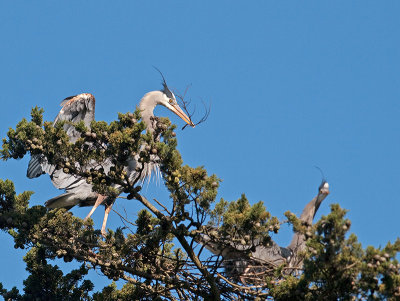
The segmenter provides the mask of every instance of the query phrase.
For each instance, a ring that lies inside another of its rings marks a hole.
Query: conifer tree
[[[138,111],[119,115],[117,120],[110,123],[93,121],[89,130],[82,122],[74,125],[82,136],[74,143],[70,143],[61,123],[43,122],[43,109],[33,108],[30,121],[23,119],[4,138],[0,155],[3,160],[18,159],[30,154],[43,154],[50,163],[93,184],[94,190],[104,195],[116,197],[118,193],[111,184],[121,185],[126,198],[141,203],[145,208],[137,213],[137,220],[127,220],[129,230],[125,227],[109,230],[105,238],[94,228],[91,219],[85,222],[65,209],[48,210],[43,206],[29,206],[30,191],[16,193],[12,180],[0,179],[0,228],[14,238],[15,248],[28,250],[24,258],[29,276],[24,282],[24,292],[14,288],[4,288],[0,283],[0,294],[7,300],[263,300],[267,299],[282,300],[395,300],[400,297],[400,265],[396,258],[400,248],[400,239],[381,248],[362,247],[355,234],[349,234],[351,223],[346,217],[346,211],[336,204],[331,205],[331,213],[313,224],[307,223],[287,211],[286,216],[295,233],[304,237],[304,248],[296,256],[302,256],[301,265],[288,267],[292,253],[282,254],[278,265],[256,256],[258,250],[277,247],[271,239],[271,233],[278,233],[282,222],[268,212],[262,202],[251,204],[244,194],[236,201],[216,200],[220,179],[215,175],[209,175],[203,167],[186,166],[176,148],[175,126],[166,118],[161,118],[157,134],[161,134],[161,141],[155,141],[153,134],[143,132],[145,128]],[[164,206],[168,203],[162,200],[150,201],[137,183],[133,184],[128,181],[124,169],[128,155],[139,154],[142,162],[148,162],[155,151],[160,158],[163,181],[170,193],[171,207]],[[97,292],[93,292],[93,284],[87,277],[88,269],[96,269],[110,279],[110,284]],[[113,161],[115,167],[107,174],[101,169],[79,169],[91,160],[102,162],[106,157]],[[61,258],[66,262],[78,262],[82,266],[66,274],[54,264],[54,258]],[[243,278],[250,264],[253,269],[253,277]],[[113,281],[121,279],[126,283],[119,290]],[[204,250],[212,246],[221,251],[214,254]],[[141,149],[143,142],[150,147]],[[94,147],[86,148],[88,141]]]

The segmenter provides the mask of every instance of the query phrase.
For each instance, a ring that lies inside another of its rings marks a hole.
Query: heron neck
[[[158,103],[157,99],[158,99],[157,95],[159,91],[154,91],[146,94],[141,100],[139,104],[139,108],[141,112],[142,121],[146,124],[146,127],[148,131],[153,132],[151,116],[152,118],[155,114],[153,113],[154,109]]]
[[[322,202],[326,197],[329,193],[319,191],[318,195],[311,200],[305,207],[300,217],[300,220],[304,223],[308,225],[312,225],[313,219],[319,207]],[[292,241],[288,247],[288,249],[292,250],[299,250],[299,248],[304,248],[305,236],[299,232],[296,232],[293,237]]]

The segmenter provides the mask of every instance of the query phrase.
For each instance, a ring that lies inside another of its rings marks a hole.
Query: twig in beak
[[[188,85],[185,90],[184,94],[180,95],[179,93],[175,93],[177,97],[178,97],[180,101],[180,105],[182,109],[188,116],[190,120],[191,121],[192,121],[192,117],[196,111],[196,107],[194,107],[193,112],[189,112],[188,106],[190,105],[191,101],[186,101],[185,98],[188,90],[191,85]],[[208,108],[207,107],[204,101],[202,100],[203,105],[205,109],[205,112],[203,116],[197,123],[193,123],[194,125],[195,126],[200,124],[206,121],[210,113],[211,109],[211,102]],[[187,124],[182,127],[182,130],[185,129],[188,124]]]

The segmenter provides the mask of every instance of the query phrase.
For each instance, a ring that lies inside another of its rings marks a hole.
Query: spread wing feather
[[[59,113],[54,120],[54,124],[60,121],[68,121],[74,123],[84,121],[85,125],[90,128],[90,123],[94,120],[95,116],[95,99],[93,95],[86,93],[84,93],[79,95],[67,98],[61,102],[62,108]],[[69,137],[71,142],[74,143],[81,135],[76,131],[74,126],[66,122],[63,127]]]
[[[90,128],[90,122],[94,120],[95,114],[95,99],[93,95],[88,93],[84,93],[78,95],[69,97],[63,100],[61,103],[62,108],[53,123],[55,124],[60,121],[67,121],[75,123],[83,120],[86,126]],[[29,163],[27,173],[27,178],[34,178],[46,173],[51,175],[55,172],[55,167],[49,164],[43,155],[33,155]],[[80,135],[72,124],[66,123],[63,127],[69,137],[70,142],[74,143],[78,139]],[[62,189],[59,185],[53,182],[56,187]]]

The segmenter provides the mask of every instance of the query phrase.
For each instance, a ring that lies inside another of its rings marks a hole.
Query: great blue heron
[[[228,275],[239,280],[244,283],[249,282],[258,282],[271,267],[277,267],[285,262],[288,268],[287,273],[291,272],[295,269],[301,268],[303,260],[301,253],[305,248],[306,239],[303,233],[296,232],[291,242],[288,247],[281,247],[273,241],[270,241],[269,245],[263,245],[260,239],[253,241],[253,245],[247,245],[235,243],[231,241],[219,241],[206,234],[198,235],[195,239],[215,255],[222,256],[224,266]],[[318,189],[318,194],[305,207],[300,217],[301,222],[307,225],[311,225],[314,217],[320,205],[329,193],[329,184],[324,179]]]
[[[86,179],[76,175],[64,173],[63,169],[58,169],[53,165],[49,164],[46,157],[42,155],[33,155],[29,163],[27,173],[28,178],[35,178],[45,173],[49,174],[53,183],[56,188],[65,190],[65,193],[48,200],[45,204],[47,208],[65,208],[70,209],[76,205],[83,206],[93,206],[91,210],[85,219],[88,219],[99,205],[104,204],[106,208],[101,231],[104,237],[107,219],[113,203],[115,199],[100,194],[92,190],[92,185],[86,182]],[[159,91],[153,91],[144,95],[139,104],[142,119],[146,126],[147,131],[153,132],[156,127],[156,121],[153,114],[154,108],[158,105],[163,105],[181,118],[189,125],[193,127],[195,126],[191,120],[183,111],[178,104],[174,95],[167,85],[163,76],[163,89]],[[61,104],[62,108],[54,121],[54,125],[60,121],[67,121],[75,123],[83,120],[86,127],[90,128],[90,123],[94,120],[95,114],[95,99],[93,95],[86,93],[66,98]],[[141,181],[151,176],[152,172],[159,168],[158,160],[153,155],[153,160],[145,165],[141,173],[137,173],[137,166],[141,167],[141,163],[137,160],[140,158],[136,155],[135,157],[128,157],[126,171],[130,181],[134,180],[139,176]],[[71,123],[65,123],[63,127],[69,137],[70,142],[74,143],[81,135]],[[104,168],[104,172],[108,173],[113,164],[109,161],[101,163],[101,167]]]

